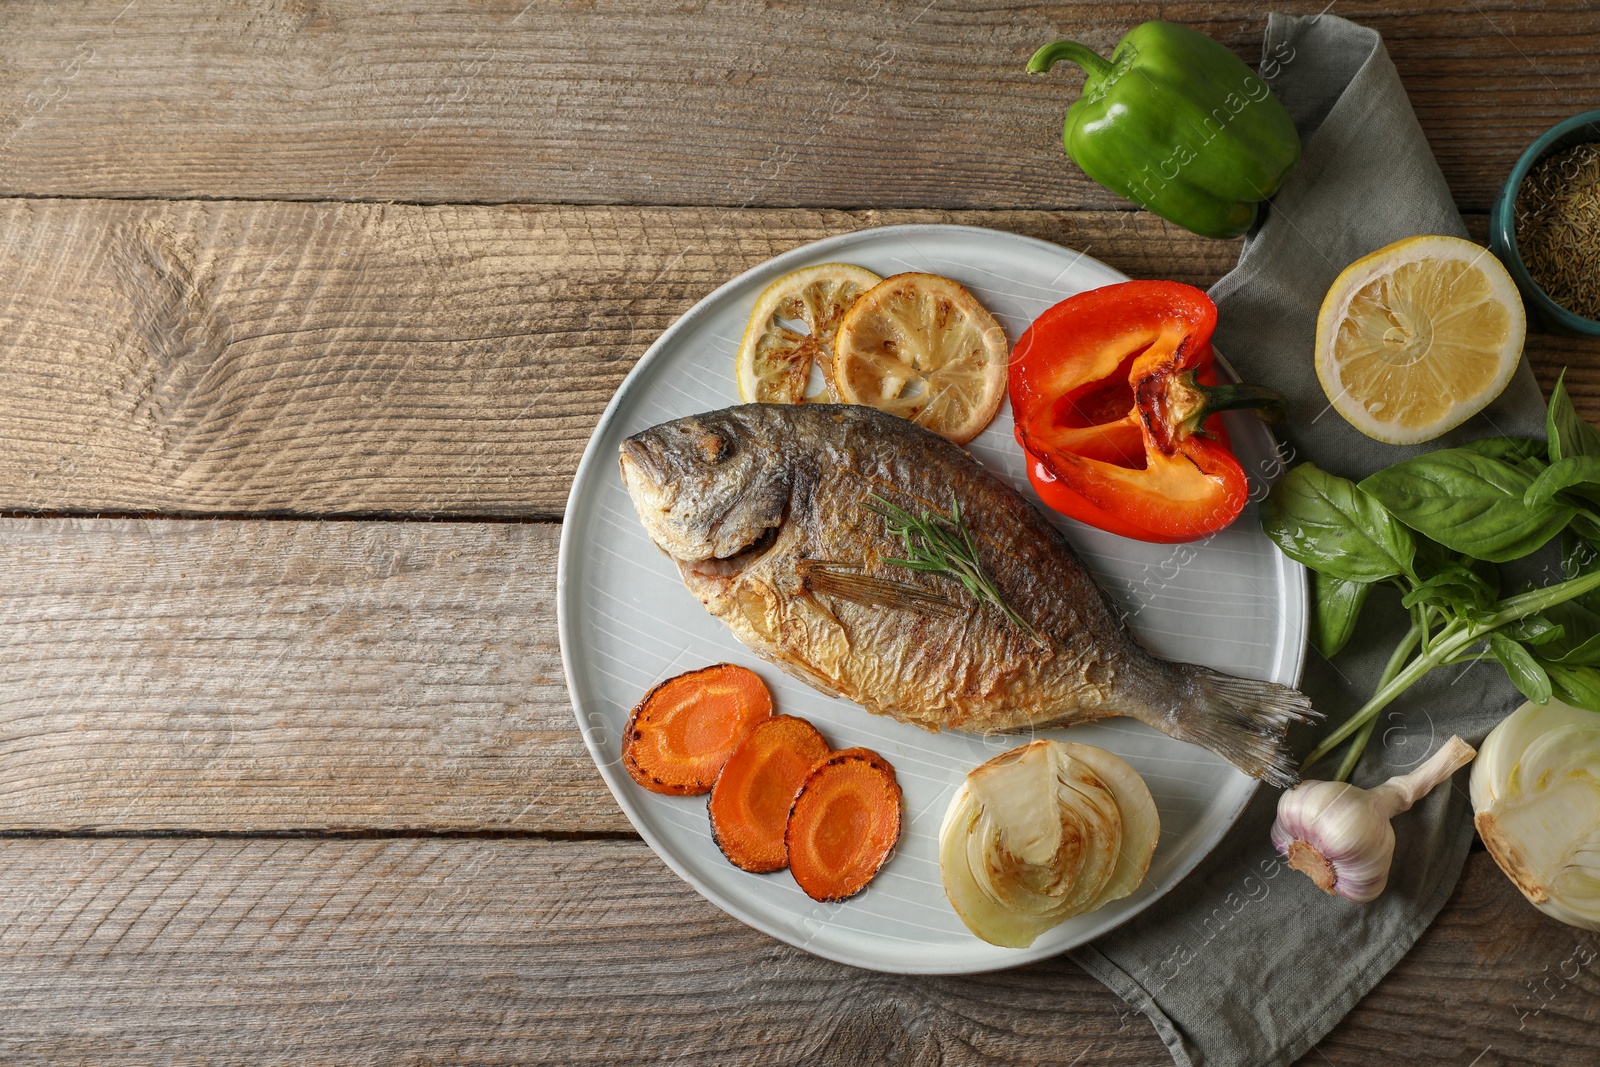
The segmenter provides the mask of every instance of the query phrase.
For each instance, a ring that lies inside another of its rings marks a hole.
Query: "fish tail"
[[[1178,739],[1198,744],[1224,757],[1243,772],[1278,787],[1286,788],[1299,782],[1298,766],[1286,741],[1290,724],[1312,722],[1320,717],[1302,692],[1277,683],[1237,677],[1186,664],[1184,695],[1173,709],[1154,725]]]

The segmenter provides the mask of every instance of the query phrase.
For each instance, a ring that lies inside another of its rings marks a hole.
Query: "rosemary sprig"
[[[886,519],[889,532],[903,540],[907,558],[886,558],[884,562],[909,569],[938,575],[955,580],[977,599],[991,603],[1042,648],[1046,641],[1033,627],[1006,603],[999,588],[983,568],[972,534],[962,519],[958,501],[952,496],[952,510],[948,516],[927,510],[917,517],[874,493],[863,506]]]

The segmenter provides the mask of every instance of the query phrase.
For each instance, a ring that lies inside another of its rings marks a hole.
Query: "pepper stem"
[[[1207,419],[1222,411],[1252,408],[1262,420],[1269,423],[1281,421],[1285,414],[1284,401],[1280,394],[1263,386],[1244,384],[1232,384],[1209,386],[1196,383],[1192,369],[1173,379],[1169,392],[1172,419],[1178,437],[1185,437],[1200,431]]]
[[[1064,59],[1073,62],[1084,69],[1091,81],[1109,76],[1113,70],[1111,62],[1084,45],[1068,40],[1059,40],[1039,48],[1029,60],[1026,69],[1029,74],[1043,74],[1048,72],[1054,64]]]

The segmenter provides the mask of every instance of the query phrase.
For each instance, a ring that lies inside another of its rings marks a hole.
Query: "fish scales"
[[[860,405],[745,405],[662,423],[622,443],[621,476],[652,541],[676,561],[688,589],[750,649],[818,689],[923,728],[990,733],[1069,725],[1115,715],[1129,715],[1175,737],[1212,748],[1248,773],[1282,785],[1296,779],[1284,739],[1289,723],[1310,719],[1309,702],[1294,689],[1155,658],[1139,644],[1065,539],[1029,502],[960,447],[907,421]],[[916,515],[959,511],[985,571],[1032,633],[948,577],[912,571],[889,561],[905,554],[905,543],[869,505],[877,497]]]

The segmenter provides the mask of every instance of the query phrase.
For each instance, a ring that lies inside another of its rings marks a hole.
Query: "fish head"
[[[734,560],[773,542],[787,516],[793,473],[784,450],[759,419],[742,416],[737,408],[662,423],[624,440],[619,451],[622,479],[643,525],[656,545],[681,564]]]

